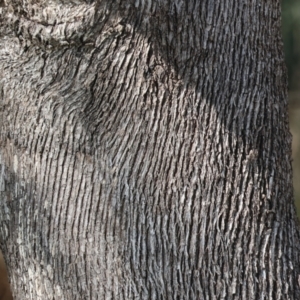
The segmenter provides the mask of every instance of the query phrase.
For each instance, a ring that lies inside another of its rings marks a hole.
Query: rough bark
[[[280,0],[220,0],[67,1],[13,0],[2,4],[0,37],[0,196],[1,244],[8,267],[15,299],[292,299],[300,299],[299,229],[293,203],[290,154],[291,140],[287,120],[287,92],[280,31]]]

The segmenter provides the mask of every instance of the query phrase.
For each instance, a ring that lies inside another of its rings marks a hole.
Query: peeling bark
[[[291,172],[291,140],[287,120],[287,87],[280,31],[280,0],[250,1],[217,0],[77,1],[10,0],[1,6],[0,51],[0,241],[9,270],[14,299],[292,299],[300,299],[299,227],[294,208]]]

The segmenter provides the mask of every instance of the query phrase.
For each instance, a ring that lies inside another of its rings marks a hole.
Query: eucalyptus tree
[[[291,139],[287,118],[287,84],[280,30],[280,0],[151,0],[81,1],[12,0],[2,2],[0,37],[0,88],[0,136],[1,246],[8,266],[14,299],[300,299],[299,229],[294,208],[291,173]]]

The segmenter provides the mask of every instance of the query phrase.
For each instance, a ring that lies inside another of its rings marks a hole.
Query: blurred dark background
[[[290,126],[293,137],[293,143],[292,148],[293,152],[294,194],[299,218],[300,216],[300,0],[282,0],[282,28],[284,41],[286,64],[288,69],[289,83],[289,108]]]

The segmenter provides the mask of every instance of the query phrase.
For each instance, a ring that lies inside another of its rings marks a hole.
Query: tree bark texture
[[[293,202],[291,170],[291,140],[287,120],[287,88],[280,30],[280,0],[180,0],[74,1],[12,0],[2,2],[0,38],[0,221],[1,246],[9,269],[14,299],[300,299],[300,235]]]

